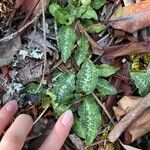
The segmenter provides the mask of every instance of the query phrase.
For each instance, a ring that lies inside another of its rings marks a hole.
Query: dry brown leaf
[[[119,137],[125,130],[126,129],[139,117],[142,113],[150,107],[150,92],[148,95],[143,98],[142,99],[139,103],[124,116],[116,126],[115,124],[115,126],[110,133],[108,137],[108,139],[112,142],[116,141]]]
[[[13,38],[15,39],[8,40],[5,42],[0,43],[0,67],[7,65],[8,65],[13,61],[15,53],[16,55],[19,50],[21,46],[21,40],[19,36],[17,37]]]
[[[118,107],[119,105],[121,109],[122,109],[127,113],[137,105],[142,99],[141,97],[129,96],[125,96],[117,103],[118,105]]]
[[[77,150],[85,150],[85,146],[81,139],[74,134],[70,134],[69,137],[72,142],[75,146]]]
[[[117,57],[122,56],[133,54],[148,52],[150,51],[150,42],[134,42],[133,44],[133,42],[126,45],[123,45],[111,46],[105,49],[104,50],[104,57],[108,59],[112,59]],[[96,50],[92,53],[99,55],[99,51]]]
[[[41,78],[43,70],[43,66],[44,62],[43,61],[39,61],[38,59],[38,61],[30,60],[28,63],[24,64],[24,65],[18,72],[17,77],[16,77],[18,81],[19,81],[23,84],[26,84],[30,82],[36,81]],[[48,66],[47,65],[45,74],[49,72]]]
[[[125,141],[125,143],[130,143],[142,136],[149,132],[150,132],[150,108],[149,108],[141,114],[126,130],[125,133],[125,135],[129,133],[131,138],[128,138],[128,136],[126,136]],[[124,96],[117,104],[119,105],[116,107],[114,106],[113,108],[115,115],[117,119],[118,120],[119,120],[127,113],[137,105],[142,99],[141,97],[128,96]]]
[[[119,7],[111,17],[108,22],[111,26],[117,29],[120,29],[129,32],[133,33],[134,32],[140,29],[150,26],[150,1],[148,0],[144,1],[139,2],[141,3],[137,3],[124,7]]]
[[[125,115],[126,113],[124,110],[119,107],[113,106],[113,110],[116,117],[118,121],[122,118],[121,117]]]
[[[120,144],[122,145],[125,150],[142,150],[128,145],[123,144],[119,139]]]
[[[135,127],[133,126],[129,127],[131,128],[127,130],[130,134],[132,137],[131,141],[129,142],[132,142],[146,134],[150,132],[150,112],[148,112],[149,114],[149,120],[146,122],[140,125]]]

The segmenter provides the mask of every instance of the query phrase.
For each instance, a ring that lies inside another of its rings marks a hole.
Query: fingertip
[[[31,116],[27,114],[23,114],[19,115],[16,119],[22,120],[22,119],[26,121],[27,122],[32,125],[33,124],[33,120]]]
[[[65,127],[72,126],[73,122],[73,114],[71,110],[68,110],[62,114],[60,118],[61,118],[61,121],[62,125],[67,126]]]
[[[10,102],[6,103],[2,110],[4,110],[11,114],[12,115],[13,115],[17,112],[18,108],[18,105],[16,100],[11,100],[13,101],[8,101]]]
[[[69,133],[73,123],[73,114],[71,110],[68,110],[62,114],[59,118],[55,125],[55,126],[52,131],[47,138],[43,144],[41,145],[40,150],[49,150],[53,147],[54,150],[58,150],[61,149],[61,148]]]

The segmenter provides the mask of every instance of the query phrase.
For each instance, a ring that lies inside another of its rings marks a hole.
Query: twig
[[[46,39],[46,35],[45,22],[45,15],[44,8],[44,4],[43,0],[41,0],[42,4],[41,2],[42,6],[42,10],[43,22],[43,29],[44,43],[44,50],[43,48],[44,52],[44,56],[45,56],[44,62],[44,66],[43,71],[42,78],[40,82],[39,87],[37,89],[35,93],[37,93],[41,87],[43,83],[45,73],[46,69],[47,60],[46,55],[46,41],[45,43]],[[34,122],[33,125],[37,122],[38,122],[38,121],[43,115],[49,107],[49,105],[47,106],[46,107],[40,115]]]
[[[46,107],[40,115],[33,123],[33,125],[35,125],[43,115],[47,110],[49,107],[49,105],[47,106]]]
[[[0,42],[5,42],[12,39],[18,35],[23,31],[29,26],[34,23],[34,22],[38,20],[38,19],[41,14],[41,12],[39,12],[32,20],[27,23],[21,28],[17,31],[13,33],[12,34],[5,37],[1,39],[0,38]]]
[[[103,143],[105,141],[101,140],[99,141],[85,147],[85,149],[89,149],[87,148],[92,147]]]
[[[58,29],[56,20],[54,20],[54,27],[56,39],[57,43],[57,47],[58,45]]]
[[[41,87],[43,83],[45,73],[46,69],[47,60],[46,53],[46,41],[45,43],[46,39],[46,35],[45,22],[45,15],[44,8],[44,4],[43,0],[41,0],[42,8],[42,13],[43,21],[42,19],[43,26],[43,30],[44,44],[44,49],[43,47],[44,53],[44,64],[42,77],[39,85],[35,93],[37,93]]]
[[[112,123],[114,126],[115,124],[111,116],[104,105],[102,103],[97,96],[93,93],[92,94],[93,96],[101,107],[102,107],[104,111]]]
[[[115,142],[127,127],[139,116],[147,109],[150,107],[150,93],[142,99],[130,112],[125,115],[117,125],[113,128],[108,137],[111,142]]]

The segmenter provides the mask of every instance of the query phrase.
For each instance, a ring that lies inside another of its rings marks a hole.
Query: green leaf
[[[95,66],[97,67],[99,76],[104,77],[108,77],[112,75],[118,71],[119,69],[120,68],[115,68],[106,64],[103,64]]]
[[[76,63],[79,67],[83,61],[84,63],[85,58],[86,59],[89,52],[89,43],[85,36],[82,36],[78,42],[78,47],[76,51],[75,52],[75,57],[74,55],[76,62]]]
[[[70,95],[75,89],[75,74],[70,72],[67,72],[65,73],[59,77],[51,91],[55,96],[56,94],[56,100],[58,103],[62,103],[62,101],[64,101],[68,95]]]
[[[68,4],[74,5],[76,8],[78,6],[79,0],[68,0]]]
[[[73,19],[74,21],[77,14],[77,9],[78,11],[77,7],[73,6],[75,5],[69,4],[68,4],[66,8],[65,6],[65,10],[73,17],[71,18],[75,18]]]
[[[74,19],[74,17],[68,13],[65,9],[60,7],[57,3],[52,3],[54,4],[49,5],[49,10],[50,12],[54,17],[60,24],[71,25],[73,23]]]
[[[139,92],[140,95],[143,96],[147,95],[150,91],[150,74],[141,72],[131,72],[131,77],[134,81],[136,87],[138,88]]]
[[[88,60],[84,60],[86,61],[82,64],[81,69],[78,73],[77,75],[76,90],[78,92],[83,92],[87,94],[89,94],[93,92],[97,84],[98,78],[98,76],[96,68],[92,61],[90,59],[86,59]]]
[[[92,7],[95,9],[100,9],[102,5],[103,6],[105,4],[105,0],[92,0]]]
[[[98,127],[99,128],[101,124],[101,119],[102,121],[100,111],[98,106],[95,102],[93,97],[89,96],[87,96],[84,100],[82,105],[79,109],[78,111],[80,118],[75,120],[74,129],[78,136],[79,136],[85,139],[85,143],[87,144],[91,144],[97,135],[98,131]]]
[[[35,94],[35,93],[39,86],[39,84],[31,83],[30,83],[26,85],[25,89],[28,93]],[[47,97],[46,96],[46,90],[42,85],[41,87],[37,93],[41,98]]]
[[[87,11],[88,7],[85,5],[81,5],[79,8],[78,12],[77,13],[77,18],[79,18]]]
[[[74,29],[72,27],[68,26],[62,26],[62,27],[59,32],[58,35],[58,45],[61,52],[61,58],[64,63],[66,63],[66,62],[71,55],[72,49],[74,48],[76,39],[76,35]]]
[[[84,5],[89,5],[91,2],[91,0],[81,0],[81,3]]]
[[[53,108],[54,110],[55,117],[57,118],[64,112],[68,110],[70,106],[64,105],[65,104],[61,104],[57,107]]]
[[[106,25],[102,24],[104,23],[99,23],[95,24],[92,20],[83,20],[81,23],[87,30],[88,33],[99,33],[104,30],[106,29]]]
[[[90,33],[99,33],[106,29],[106,26],[103,24],[101,23],[97,23],[99,24],[93,24],[89,29],[87,32]]]
[[[113,87],[114,86],[110,84],[107,80],[100,78],[99,77],[97,88],[101,95],[102,96],[113,95],[117,94],[117,90]]]
[[[92,7],[88,5],[87,7],[87,11],[80,17],[83,19],[93,19],[98,20],[98,17],[96,12]]]
[[[55,95],[51,92],[47,92],[47,94],[49,97],[49,99],[45,99],[44,103],[43,101],[44,107],[49,106],[52,104],[52,105],[54,112],[56,118],[57,116],[57,118],[64,112],[69,109],[71,103],[66,99],[68,98],[70,97],[65,96],[65,98],[67,98],[60,103],[58,103],[56,99],[57,99],[56,96],[57,95]],[[73,93],[72,95],[70,94],[69,96],[73,98],[74,98],[74,97]]]

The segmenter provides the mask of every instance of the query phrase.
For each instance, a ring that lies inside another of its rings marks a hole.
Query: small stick
[[[44,114],[47,110],[49,107],[49,105],[47,106],[46,107],[40,115],[33,123],[34,126]]]
[[[142,99],[130,112],[125,115],[117,125],[113,128],[108,137],[108,138],[111,142],[115,142],[124,131],[137,117],[141,115],[144,111],[150,107],[150,93]]]
[[[45,1],[41,0],[42,4],[41,2],[42,6],[42,13],[43,21],[42,19],[43,26],[43,30],[44,44],[44,49],[43,47],[44,53],[44,64],[42,78],[38,87],[35,93],[37,93],[41,87],[43,83],[45,73],[46,69],[47,62],[46,51],[46,41],[45,43],[46,39],[46,34],[45,23],[46,22],[45,19],[46,21],[45,17],[44,6],[44,2]]]
[[[101,107],[102,107],[104,111],[112,123],[114,126],[115,124],[111,116],[104,105],[102,103],[96,95],[97,94],[92,93],[93,96]]]

